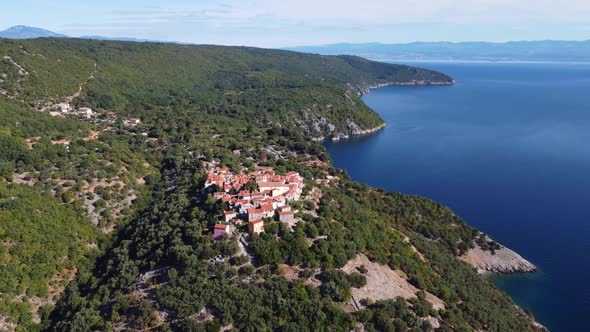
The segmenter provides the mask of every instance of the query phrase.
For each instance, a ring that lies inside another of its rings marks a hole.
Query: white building
[[[57,104],[56,106],[62,113],[66,113],[72,111],[73,109],[73,107],[68,103],[59,103],[61,104]]]
[[[86,107],[82,107],[78,109],[78,114],[81,115],[85,115],[89,116],[93,114],[93,110],[90,108]]]

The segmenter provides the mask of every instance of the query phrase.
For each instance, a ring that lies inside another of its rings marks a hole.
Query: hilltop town
[[[278,175],[272,167],[257,166],[255,171],[244,174],[237,174],[228,168],[219,166],[217,161],[208,162],[202,161],[203,166],[207,169],[207,179],[204,185],[206,189],[215,185],[220,191],[214,193],[213,197],[223,204],[224,212],[220,217],[223,223],[215,224],[213,237],[217,239],[231,235],[233,227],[230,225],[240,225],[244,223],[248,223],[248,230],[250,234],[261,234],[264,230],[264,220],[270,220],[276,216],[278,220],[292,226],[296,223],[295,213],[288,202],[297,201],[301,198],[304,185],[304,178],[297,172],[290,172],[284,175]]]

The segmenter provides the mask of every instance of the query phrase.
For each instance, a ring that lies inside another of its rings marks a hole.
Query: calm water
[[[590,187],[590,65],[560,64],[478,64],[420,63],[423,67],[439,70],[453,76],[458,82],[456,86],[413,88],[389,87],[373,91],[365,96],[365,102],[383,117],[389,126],[376,135],[341,143],[327,145],[337,167],[346,168],[354,180],[390,190],[426,196],[450,206],[469,223],[491,235],[498,241],[515,250],[538,266],[540,273],[494,278],[498,286],[510,294],[516,303],[531,310],[539,321],[554,331],[585,331],[590,313]],[[380,174],[391,174],[390,178],[382,179]]]

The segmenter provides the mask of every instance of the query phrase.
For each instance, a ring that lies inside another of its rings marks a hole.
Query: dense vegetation
[[[78,267],[88,264],[87,257],[100,239],[98,232],[83,216],[81,211],[62,205],[55,199],[23,185],[9,184],[0,182],[0,314],[8,315],[24,329],[32,328],[31,306],[49,304],[37,299],[43,299],[64,288],[74,276]],[[47,313],[48,306],[42,309]]]
[[[313,128],[319,123],[347,133],[349,120],[366,129],[382,122],[362,101],[356,93],[372,84],[418,80],[451,80],[442,74],[409,67],[380,64],[353,57],[325,57],[248,48],[44,39],[29,41],[0,41],[0,49],[29,73],[4,82],[7,96],[0,99],[0,150],[3,182],[24,181],[32,187],[2,183],[0,213],[14,213],[9,223],[0,218],[0,238],[6,225],[32,240],[31,251],[47,240],[49,264],[14,285],[14,290],[0,290],[6,298],[0,313],[23,330],[78,331],[129,329],[216,331],[223,327],[249,331],[348,331],[362,327],[368,331],[432,331],[431,318],[440,323],[438,330],[532,331],[531,318],[516,309],[509,298],[455,257],[480,242],[479,232],[467,225],[448,208],[424,198],[377,190],[352,182],[344,172],[331,167],[326,149],[308,138],[331,133]],[[205,173],[201,161],[214,159],[235,170],[261,165],[274,167],[279,174],[297,170],[305,179],[304,200],[292,204],[302,222],[293,228],[268,220],[263,234],[249,236],[240,228],[236,237],[213,242],[210,230],[218,220],[222,206],[211,195],[215,188],[204,189]],[[419,290],[415,298],[374,301],[362,299],[363,307],[355,311],[348,305],[354,288],[361,288],[367,281],[363,268],[349,274],[340,269],[358,253],[401,273]],[[75,104],[143,119],[139,127],[96,121],[92,123],[34,112],[27,109],[72,95],[91,74]],[[89,227],[84,208],[90,200],[106,221],[123,188],[107,189],[106,182],[122,181],[123,187],[138,194],[134,204],[119,216],[117,228],[104,243]],[[13,299],[27,289],[27,296],[44,296],[49,277],[75,266],[79,270],[52,310],[47,305],[39,315],[40,324],[33,324],[32,315]],[[24,212],[15,197],[27,197],[33,210],[48,211],[50,217],[40,221],[37,214]],[[435,296],[445,302],[445,309],[435,310],[425,295]],[[99,241],[95,259],[83,249]],[[53,222],[57,244],[45,239]],[[97,181],[104,184],[90,193],[85,189]],[[24,254],[34,272],[38,261]],[[58,60],[73,63],[65,67],[52,65]],[[328,162],[325,166],[310,166],[309,161]],[[84,139],[93,131],[100,133],[93,139]],[[68,139],[67,147],[54,141]],[[240,243],[246,243],[246,254],[240,249]],[[144,134],[158,140],[146,142]],[[327,183],[327,174],[338,180]],[[4,60],[5,69],[15,64]]]
[[[89,81],[76,104],[144,116],[145,111],[161,108],[189,107],[196,111],[244,118],[261,124],[278,123],[298,126],[316,137],[350,133],[350,120],[363,129],[372,128],[382,124],[382,120],[360,101],[356,93],[372,84],[418,80],[450,82],[450,78],[436,72],[405,66],[376,63],[356,57],[323,57],[291,52],[266,50],[244,47],[188,46],[166,44],[111,42],[63,39],[43,39],[32,41],[18,41],[0,40],[0,52],[11,57],[0,62],[0,70],[10,74],[0,87],[12,95],[33,104],[48,97],[59,102],[59,96],[69,96],[94,72],[95,79]],[[27,75],[22,76],[13,62],[28,69]]]

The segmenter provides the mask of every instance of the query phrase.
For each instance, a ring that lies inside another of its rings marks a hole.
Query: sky
[[[243,45],[266,47],[282,47],[349,42],[353,43],[364,42],[399,43],[418,41],[484,41],[501,42],[515,40],[543,40],[547,39],[578,40],[590,40],[590,0],[338,0],[166,0],[82,0],[2,0],[0,15],[0,30],[16,25],[28,25],[47,29],[72,36],[95,35],[114,37],[127,37],[206,44]]]

